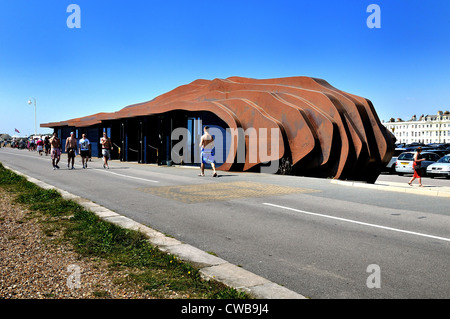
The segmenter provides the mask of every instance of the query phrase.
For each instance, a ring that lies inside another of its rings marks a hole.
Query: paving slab
[[[351,181],[331,180],[331,183],[334,184],[345,186],[355,187],[385,191],[399,192],[404,193],[414,194],[428,196],[445,197],[450,198],[450,187],[440,186],[426,187],[428,186],[421,187],[415,186],[417,185],[410,186],[406,183],[390,182],[386,182],[384,181],[373,184],[361,182]]]

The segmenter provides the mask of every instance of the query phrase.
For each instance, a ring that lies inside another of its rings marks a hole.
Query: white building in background
[[[392,118],[387,122],[381,123],[394,134],[397,139],[396,143],[406,143],[404,144],[419,143],[427,144],[434,143],[450,143],[450,112],[448,111],[443,112],[438,110],[437,115],[423,115],[418,118],[414,115],[410,120],[405,121],[399,118],[395,120]]]

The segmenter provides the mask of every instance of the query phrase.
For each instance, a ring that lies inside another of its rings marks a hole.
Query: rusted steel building
[[[236,170],[243,171],[256,170],[275,163],[278,172],[298,175],[355,180],[374,182],[392,156],[395,146],[395,137],[382,125],[370,100],[336,89],[324,80],[307,77],[296,77],[269,79],[254,79],[238,77],[233,77],[225,79],[200,80],[178,87],[147,102],[128,106],[116,112],[95,114],[81,118],[52,123],[41,124],[41,127],[53,128],[63,140],[73,131],[80,137],[85,132],[92,143],[92,156],[101,156],[99,140],[103,131],[107,131],[115,146],[111,157],[125,161],[165,164],[173,160],[185,163],[198,163],[198,140],[205,125],[212,127],[221,139],[216,147],[221,152],[216,160],[220,170]],[[171,134],[177,128],[183,128],[188,134],[179,140]],[[172,150],[182,140],[182,151],[175,154]]]

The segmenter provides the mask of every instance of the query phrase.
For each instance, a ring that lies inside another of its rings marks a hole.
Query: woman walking
[[[422,168],[421,164],[424,160],[420,154],[422,150],[422,148],[420,147],[418,147],[416,152],[414,156],[414,160],[413,164],[414,174],[410,181],[408,183],[411,187],[412,185],[412,183],[417,177],[419,181],[419,186],[421,187],[423,186],[421,181],[422,173]]]

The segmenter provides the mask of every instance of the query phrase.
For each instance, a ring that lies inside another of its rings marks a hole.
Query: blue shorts
[[[215,149],[206,149],[206,150],[202,148],[201,153],[201,157],[203,165],[204,164],[210,164],[215,163],[214,157],[215,153]]]

